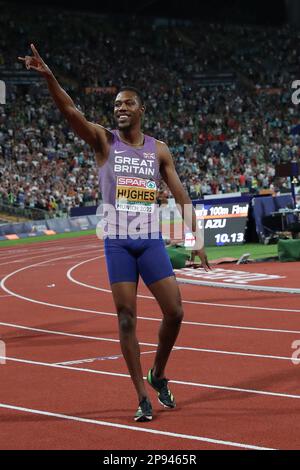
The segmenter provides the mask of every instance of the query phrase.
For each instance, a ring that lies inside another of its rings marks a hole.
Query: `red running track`
[[[24,247],[0,250],[1,306],[0,337],[6,348],[6,364],[0,365],[1,380],[0,397],[0,449],[9,449],[240,449],[257,448],[300,449],[300,366],[292,363],[293,343],[300,340],[300,296],[296,295],[189,286],[181,286],[185,315],[183,326],[167,370],[178,405],[174,411],[161,409],[152,390],[151,395],[156,418],[149,424],[136,424],[132,418],[137,405],[134,391],[119,347],[116,317],[107,278],[101,243],[94,236],[79,239],[47,242]],[[138,301],[138,334],[141,345],[144,373],[152,365],[161,315],[157,304],[141,282]],[[292,275],[295,284],[299,263],[264,266],[256,265],[254,272],[272,272],[272,266],[287,278]]]

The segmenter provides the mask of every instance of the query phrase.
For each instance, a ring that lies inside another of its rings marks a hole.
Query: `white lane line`
[[[74,334],[76,333],[69,333],[60,331],[56,331],[38,328],[29,327],[25,326],[8,323],[2,322],[0,322],[0,325],[3,326],[11,327],[12,328],[38,332],[55,335],[62,335],[62,336],[78,338],[83,339],[87,339],[99,341],[104,341],[120,343],[118,339],[105,338],[93,336]],[[156,346],[155,344],[147,343],[139,343],[146,346]],[[115,314],[109,314],[115,316],[117,315]]]
[[[54,306],[57,308],[64,308],[73,310],[86,311],[99,314],[99,312],[84,309],[80,309],[57,305],[44,302],[38,301],[28,298],[23,297],[8,290],[5,286],[5,281],[12,276],[17,273],[25,270],[31,267],[41,266],[49,262],[47,260],[42,262],[29,266],[24,267],[6,276],[1,282],[1,286],[4,290],[10,294],[22,299],[27,300],[31,302],[50,306]],[[262,355],[236,352],[219,350],[215,350],[190,348],[190,350],[213,353],[233,355],[237,355],[260,358],[275,359],[286,360],[290,360],[290,357],[286,357],[269,355]],[[70,279],[71,273],[74,269],[87,262],[92,260],[86,260],[72,267],[67,274]],[[72,255],[67,256],[58,258],[53,260],[54,261],[65,259],[81,255],[82,254]],[[101,315],[117,316],[113,314],[105,312],[100,312]],[[197,322],[183,322],[186,324],[190,324],[197,325]],[[158,319],[147,318],[147,319],[153,321],[161,321]],[[94,260],[100,258],[98,257],[91,259]],[[140,317],[142,319],[146,319],[146,318]],[[103,259],[103,256],[99,257]]]
[[[6,276],[1,282],[1,286],[6,292],[24,300],[30,301],[30,302],[53,307],[66,309],[76,311],[81,311],[103,315],[108,316],[116,316],[116,314],[104,312],[100,312],[84,309],[75,308],[63,306],[55,304],[50,304],[46,302],[38,301],[22,296],[13,292],[6,288],[5,281],[12,276],[17,273],[25,270],[29,268],[29,266],[21,268],[20,269]],[[278,356],[272,355],[262,355],[250,353],[239,352],[231,351],[217,350],[189,348],[189,350],[194,351],[209,353],[228,355],[261,358],[268,359],[285,360],[289,361],[292,359],[289,357]],[[68,272],[68,277],[71,276],[72,270],[85,262],[81,262],[73,267]],[[63,259],[68,259],[72,256],[79,256],[77,255],[70,255],[65,257],[62,257],[52,260],[55,261]],[[141,319],[146,319],[152,321],[161,321],[160,319],[156,319],[143,317],[138,317]],[[197,322],[188,322],[184,321],[183,323],[187,325],[197,325]],[[40,266],[48,262],[48,260],[32,265],[33,266]],[[99,259],[99,256],[96,258],[94,259]],[[104,255],[100,257],[101,259]]]
[[[300,310],[296,309],[287,309],[268,307],[248,306],[244,305],[228,304],[215,303],[196,301],[186,300],[182,300],[183,303],[197,305],[213,306],[220,307],[257,310],[268,311],[285,312],[300,313]],[[81,286],[91,289],[103,292],[109,293],[113,292],[109,289],[102,288],[95,286],[76,280],[72,275],[72,272],[80,266],[100,258],[99,256],[83,261],[75,265],[67,272],[67,276],[70,281]],[[137,297],[146,299],[155,300],[153,296],[150,296],[138,294]]]
[[[10,294],[3,294],[5,295],[0,295],[0,300],[1,298],[12,297],[12,295]]]
[[[24,300],[42,305],[46,305],[65,309],[89,313],[100,314],[97,311],[72,307],[63,306],[35,300],[18,294],[8,289],[4,284],[7,280],[20,272],[36,267],[48,262],[49,260],[46,261],[29,265],[14,271],[5,276],[1,281],[0,286],[6,292],[22,300]],[[300,310],[294,309],[287,309],[273,308],[250,306],[231,304],[210,303],[206,302],[183,300],[183,303],[199,305],[245,309],[269,311],[300,313]],[[68,271],[67,275],[70,281],[82,286],[111,294],[111,290],[89,285],[76,280],[71,277],[71,272],[78,267],[83,264],[97,259],[104,258],[104,256],[97,257],[89,259],[75,265]],[[80,254],[65,256],[65,257],[54,258],[52,261],[56,261],[73,257],[80,256]],[[146,299],[155,300],[154,297],[138,294],[137,297]],[[197,322],[189,322],[189,324],[197,324]]]
[[[283,360],[292,361],[292,357],[288,356],[281,356],[242,352],[222,350],[211,349],[183,346],[174,346],[173,350],[177,350],[206,353],[218,354],[234,356],[251,357],[262,359]],[[119,343],[119,340],[110,338],[103,337],[83,336],[85,335],[72,334],[41,329],[25,327],[21,327],[18,325],[12,325],[13,328],[18,328],[32,331],[41,332],[49,334],[59,335],[71,337],[76,337],[82,339],[90,339],[98,341],[107,342]],[[158,345],[154,343],[138,342],[142,346],[157,347]],[[0,325],[12,327],[10,323],[0,322]],[[108,313],[109,316],[118,316],[112,313]],[[300,361],[300,359],[295,358],[293,361]],[[104,311],[103,314],[107,314]]]
[[[265,390],[247,389],[234,387],[205,384],[184,381],[170,380],[169,383],[180,385],[202,388],[213,389],[234,392],[251,394],[267,396],[274,397],[294,399],[300,399],[300,395],[288,394],[277,392],[263,391]],[[17,358],[4,356],[0,356],[0,359],[17,363],[39,366],[45,367],[49,367],[74,371],[114,377],[126,378],[130,379],[130,375],[121,373],[103,371],[85,368],[74,367],[63,365],[58,365],[50,363],[41,362]],[[146,380],[146,377],[143,379]]]
[[[228,355],[250,357],[268,359],[283,360],[290,361],[292,357],[269,355],[262,355],[251,353],[240,352],[232,351],[219,350],[196,348],[185,348],[185,350],[195,351],[208,353]],[[91,310],[75,308],[39,301],[21,296],[7,289],[4,282],[16,272],[10,274],[4,278],[1,282],[1,287],[7,292],[17,297],[30,302],[48,306],[52,307],[61,308],[74,311],[78,311],[92,313],[96,313],[97,315],[112,316],[116,317],[116,314],[112,313],[95,311]],[[143,320],[158,321],[160,322],[162,320],[153,318],[143,317],[137,317]],[[198,325],[197,322],[190,322],[184,321],[183,324],[188,325]],[[16,271],[18,272],[23,271],[29,267],[23,267]],[[48,262],[49,261],[44,261],[37,264],[40,266]],[[57,259],[62,259],[69,258],[69,256]],[[74,256],[79,256],[77,255],[71,255]],[[75,268],[71,268],[71,270]]]
[[[231,329],[251,331],[272,333],[287,334],[300,334],[300,330],[287,330],[264,328],[259,328],[243,326],[232,325],[203,323],[199,322],[191,322],[192,324],[197,326],[204,327],[224,329]],[[0,322],[0,325],[18,329],[22,329],[32,331],[42,332],[50,334],[55,334],[81,338],[86,339],[104,340],[105,339],[94,336],[89,336],[69,333],[62,331],[56,331],[31,327],[24,326],[22,325],[4,322]],[[139,319],[153,321],[161,321],[161,319],[154,318],[150,317],[136,317]],[[117,316],[114,312],[102,312],[111,316]],[[154,346],[154,344],[146,343],[141,343],[139,344]],[[11,296],[10,294],[6,296]],[[185,325],[185,321],[183,322]],[[101,313],[98,314],[101,315]]]
[[[182,346],[175,346],[174,349],[181,350],[199,352],[217,354],[236,356],[250,357],[266,359],[291,361],[293,359],[291,357],[287,356],[265,355],[261,354],[240,352],[235,351],[217,350],[212,349],[198,348]],[[71,310],[77,310],[93,313],[97,313],[97,315],[115,317],[118,315],[114,313],[93,311],[61,306],[59,305],[45,303],[38,301],[34,301],[35,303],[44,304],[48,306],[53,306],[57,308],[63,308]],[[51,331],[47,330],[38,329],[29,329],[33,331],[46,332],[52,334],[56,334],[68,336],[79,337],[83,338],[84,336],[77,335]],[[99,340],[97,341],[101,341],[120,342],[117,340],[107,338],[93,337],[86,337],[84,338]],[[136,317],[142,320],[156,321],[161,322],[161,319],[156,319],[149,317]],[[157,346],[156,344],[150,343],[144,343],[140,342],[140,345],[147,346]],[[188,325],[199,325],[195,322],[185,322],[184,320],[183,324]],[[0,322],[0,325],[7,326],[11,326],[11,324]],[[14,327],[24,329],[28,329],[28,327],[21,327],[17,325],[12,326]],[[300,359],[294,359],[294,361],[300,361]]]
[[[0,263],[0,266],[9,265],[18,263],[22,263],[28,261],[30,261],[34,259],[44,257],[47,255],[52,255],[57,253],[57,251],[62,251],[66,252],[74,251],[74,247],[68,247],[56,249],[54,247],[51,249],[43,250],[46,252],[32,256],[33,255],[29,253],[26,257],[15,259],[17,260],[10,260],[3,263]],[[84,253],[84,250],[87,251],[91,252],[90,248],[89,248],[85,246],[83,251],[81,246],[76,249],[81,249],[81,253]],[[47,261],[52,262],[51,258]],[[97,251],[93,249],[92,251]],[[44,251],[42,250],[37,250],[40,251]]]
[[[299,359],[297,358],[293,359],[292,357],[269,355],[258,354],[252,353],[248,353],[232,351],[220,350],[209,349],[199,348],[191,348],[193,347],[183,348],[177,347],[174,349],[183,349],[187,351],[199,352],[204,353],[208,353],[226,355],[232,356],[247,357],[257,358],[262,359],[266,359],[291,361],[300,362],[300,357]]]
[[[15,258],[24,254],[24,255],[28,253],[28,250],[24,251],[24,250],[22,251],[16,251],[12,252],[4,251],[6,252],[2,251],[0,253],[0,260],[1,262],[4,258],[6,260]]]
[[[111,313],[94,310],[76,307],[68,306],[41,301],[28,297],[19,294],[7,288],[5,284],[7,280],[11,278],[17,274],[31,268],[40,266],[49,262],[48,260],[42,262],[24,267],[17,270],[7,275],[2,279],[0,283],[0,287],[6,292],[11,295],[19,299],[27,301],[35,304],[67,310],[94,314],[114,317],[118,316],[114,313]],[[82,253],[75,254],[54,259],[54,261],[69,259],[78,256],[82,256]],[[161,321],[161,319],[145,318],[153,321]],[[104,255],[99,257],[104,258]]]
[[[127,425],[92,419],[58,413],[16,406],[8,404],[0,403],[0,408],[13,410],[21,412],[34,414],[78,422],[101,426],[132,431],[145,433],[162,436],[165,436],[177,439],[181,439],[204,442],[212,444],[241,448],[252,450],[276,450],[276,449],[258,446],[238,442],[228,441],[193,435],[176,433],[154,429]]]
[[[92,253],[96,250],[91,250],[89,249],[89,245],[84,246],[84,251],[82,251],[82,247],[75,248],[74,246],[60,247],[56,247],[58,248],[53,247],[50,249],[49,247],[45,248],[41,248],[36,250],[32,250],[32,253],[28,253],[26,257],[23,257],[16,260],[10,261],[4,262],[6,263],[1,263],[0,266],[5,265],[10,265],[14,263],[24,263],[30,261],[34,259],[43,257],[48,256],[48,258],[45,263],[47,262],[51,263],[52,261],[51,256],[55,255],[58,251],[64,251],[64,253],[69,252],[71,253],[77,250],[81,250],[79,254],[85,254]],[[42,252],[40,251],[44,251],[46,252],[35,256],[31,256],[36,252]],[[3,276],[4,276],[8,273],[4,273]],[[17,257],[20,254],[16,254]],[[104,250],[99,250],[102,251]]]
[[[77,253],[78,250],[74,250],[74,248],[67,247],[67,251],[73,251],[67,256],[66,256],[58,258],[59,259],[66,259],[72,261],[75,257],[89,254],[94,253],[94,250],[92,250],[85,248],[83,249],[79,247],[80,251],[81,252]],[[29,268],[30,267],[26,266],[17,270],[13,273],[10,273],[1,279],[0,285],[0,289],[4,290],[5,292],[11,296],[17,297],[19,298],[21,297],[15,294],[15,293],[10,291],[4,287],[5,280],[7,279],[18,272],[20,272]],[[49,259],[42,261],[44,262],[37,263],[31,266],[35,266],[39,267],[42,265],[47,265],[47,263],[52,262],[56,260],[54,257],[54,259],[48,258]],[[42,256],[49,255],[49,249],[45,254],[40,256]],[[103,252],[104,250],[99,248],[99,252]],[[29,261],[26,259],[22,260],[25,261]],[[53,252],[50,253],[53,255]]]
[[[38,258],[45,257],[46,253],[43,253],[43,254],[32,256],[28,255],[28,257],[24,258],[20,258],[13,260],[8,261],[3,263],[0,263],[0,266],[10,265],[14,264],[23,263],[27,261],[30,261]],[[55,252],[56,251],[51,252],[54,254]],[[51,261],[51,257],[49,261],[50,263]],[[48,253],[46,254],[50,254],[52,253]]]

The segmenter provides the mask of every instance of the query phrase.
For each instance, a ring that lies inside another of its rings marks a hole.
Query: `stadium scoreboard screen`
[[[195,206],[197,221],[199,228],[204,230],[204,235],[205,245],[213,245],[220,246],[236,244],[242,244],[245,239],[245,234],[248,218],[249,208],[249,204],[245,203],[230,203],[225,204],[207,204]],[[185,247],[192,247],[193,239],[191,232],[186,232],[185,237]]]

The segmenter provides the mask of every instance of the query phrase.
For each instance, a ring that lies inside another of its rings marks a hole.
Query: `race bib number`
[[[120,211],[153,213],[154,211],[156,199],[157,187],[156,183],[152,180],[140,178],[117,176],[116,195],[116,209]]]

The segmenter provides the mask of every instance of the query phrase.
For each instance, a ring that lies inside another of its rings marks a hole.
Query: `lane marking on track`
[[[295,399],[300,399],[300,395],[288,394],[283,393],[252,389],[247,389],[234,387],[205,384],[183,381],[174,380],[170,380],[169,383],[193,387],[202,388],[213,389],[234,392],[252,394],[259,395],[282,398]],[[17,363],[32,365],[36,366],[49,367],[73,371],[96,374],[97,375],[102,375],[106,376],[131,379],[130,375],[121,373],[102,371],[91,369],[75,367],[63,365],[58,365],[50,363],[29,360],[11,357],[4,356],[0,356],[0,359]],[[146,377],[143,378],[146,380]]]
[[[22,299],[30,302],[48,306],[58,308],[89,313],[94,313],[98,315],[111,316],[117,317],[115,313],[101,312],[92,310],[84,309],[80,309],[75,307],[71,307],[39,301],[29,298],[20,295],[13,292],[6,288],[5,284],[5,280],[12,276],[15,272],[8,275],[1,282],[1,288],[10,294]],[[200,352],[215,353],[219,354],[236,355],[246,356],[251,357],[271,359],[284,360],[291,360],[291,357],[286,357],[271,355],[260,355],[249,353],[244,353],[220,350],[215,350],[190,348],[190,350],[196,350]],[[142,320],[157,321],[161,322],[161,319],[156,319],[149,317],[137,317]],[[183,321],[183,324],[196,326],[203,325],[196,322],[191,322]],[[23,271],[29,267],[23,267],[16,271],[18,272]],[[45,261],[38,264],[39,266],[49,261]],[[82,261],[79,265],[83,264]],[[63,257],[64,260],[67,257]],[[71,270],[75,268],[74,266]],[[105,256],[99,257],[102,258]],[[62,258],[58,258],[59,260]]]
[[[292,356],[280,356],[263,354],[232,351],[212,349],[183,346],[173,346],[173,350],[206,353],[218,354],[234,356],[250,357],[251,358],[264,359],[281,360],[292,361]],[[44,332],[48,334],[61,335],[71,337],[77,337],[81,339],[90,339],[98,341],[107,342],[119,343],[119,340],[117,339],[102,337],[95,337],[72,334],[67,334],[60,332],[56,332],[47,330],[32,328],[25,327],[21,327],[14,325],[12,327],[29,330],[31,331]],[[151,343],[139,342],[140,346],[157,347],[159,344]],[[0,326],[9,326],[12,325],[4,322],[0,322]],[[295,358],[293,361],[300,361],[300,358]],[[118,316],[115,314],[109,314],[109,316]],[[59,364],[66,364],[60,362]]]
[[[179,439],[204,442],[208,443],[253,450],[276,450],[276,449],[264,447],[242,443],[204,437],[196,435],[192,435],[176,433],[154,429],[127,425],[85,418],[58,413],[16,406],[8,404],[0,403],[0,408],[13,410],[21,412],[34,414],[78,422],[126,430],[151,434]]]
[[[52,364],[59,365],[70,365],[86,363],[90,363],[98,361],[112,360],[116,360],[122,358],[123,358],[123,354],[120,354],[116,355],[112,355],[99,357],[83,359],[76,360],[64,362],[57,362]],[[157,350],[156,349],[151,351],[146,351],[140,352],[141,355],[154,354],[155,354]]]
[[[292,359],[290,357],[270,355],[262,355],[251,353],[238,352],[234,351],[217,350],[194,348],[189,348],[190,351],[194,351],[208,353],[228,355],[250,357],[277,360],[286,360],[290,361]],[[59,305],[55,304],[50,304],[46,302],[38,301],[25,297],[8,290],[5,285],[5,280],[12,276],[12,275],[16,273],[11,273],[4,278],[1,282],[1,287],[7,292],[17,297],[31,302],[58,308],[62,308],[70,310],[83,311],[108,316],[116,316],[116,314],[104,312],[100,312],[83,309],[73,308]],[[70,276],[73,269],[79,265],[81,265],[85,262],[81,262],[76,265],[68,271],[68,275]],[[183,323],[187,325],[197,325],[197,322],[188,322],[184,321]],[[29,267],[23,267],[16,271],[18,272],[23,271]],[[43,262],[38,263],[38,267],[48,262],[48,260]],[[155,319],[150,318],[150,322],[151,321],[162,321],[159,319]],[[58,258],[59,260],[69,258],[69,256],[61,258]],[[149,319],[144,317],[138,317],[141,319]],[[98,255],[96,259],[100,258]],[[76,254],[71,256],[77,256]],[[184,349],[187,350],[187,348]]]
[[[51,364],[60,365],[72,365],[88,363],[92,363],[97,361],[116,360],[123,357],[121,353],[121,356],[120,354],[118,355],[112,355],[99,357],[83,359],[76,360],[64,362],[59,362],[53,363]]]
[[[4,285],[5,280],[18,272],[22,271],[29,268],[29,266],[21,268],[15,272],[8,275],[1,282],[2,288],[10,294],[15,296],[32,302],[50,306],[54,306],[58,308],[63,308],[82,311],[87,311],[86,309],[77,309],[59,305],[46,303],[47,302],[36,301],[32,299],[23,297],[8,290]],[[282,357],[281,356],[255,355],[253,354],[216,350],[203,349],[199,351],[206,352],[210,352],[222,354],[245,355],[252,357],[262,357],[270,359],[275,359],[290,360],[290,358]],[[91,260],[86,260],[72,267],[68,272],[68,276],[71,276],[70,272],[77,267]],[[110,314],[106,312],[102,312],[92,311],[88,311],[95,313],[102,315],[116,316],[116,314]],[[48,263],[48,260],[41,262],[32,266],[40,266]],[[198,322],[183,322],[186,324],[191,324],[195,325]],[[58,258],[59,260],[64,259],[70,259],[70,255],[66,257]],[[148,320],[155,321],[160,321],[160,319],[155,319],[151,318]],[[79,254],[77,255],[72,254],[71,256],[79,256]],[[92,260],[100,258],[98,257],[92,259]],[[142,319],[146,318],[140,317]],[[103,256],[99,257],[102,258]],[[196,348],[193,349],[196,350]]]
[[[63,257],[55,258],[51,260],[47,259],[47,260],[20,268],[13,272],[8,274],[2,279],[1,278],[0,286],[4,291],[13,296],[30,302],[45,305],[48,303],[38,301],[30,298],[27,298],[9,290],[5,285],[6,280],[21,272],[34,267],[43,267],[43,265],[47,265],[47,263],[59,260],[71,260],[74,258],[79,256],[91,254],[91,250],[84,251],[82,248],[80,253],[73,253]],[[103,249],[99,249],[100,252],[103,252]],[[55,305],[56,308],[59,308],[59,306]],[[72,309],[76,311],[76,308]],[[63,307],[68,308],[69,307]]]
[[[190,322],[198,326],[213,328],[241,330],[272,333],[287,334],[300,334],[300,330],[287,330],[264,328],[260,328],[244,326],[233,325],[217,324],[204,323],[196,322]],[[49,334],[66,335],[64,336],[76,337],[85,339],[106,340],[106,338],[99,338],[101,337],[83,335],[61,331],[56,331],[25,326],[22,325],[4,322],[0,322],[0,325],[18,329],[22,329],[31,331],[44,332]],[[136,317],[140,319],[152,321],[161,321],[161,319],[142,317]],[[102,312],[111,316],[117,316],[114,312]],[[141,343],[139,344],[154,346],[154,344],[146,343]],[[101,313],[98,314],[101,315]]]
[[[0,250],[0,262],[3,259],[7,260],[8,259],[14,258],[23,254],[28,253],[28,250],[19,251],[13,250],[15,251],[5,251],[4,253],[3,249],[1,252]]]
[[[26,262],[26,261],[30,261],[37,258],[45,257],[45,255],[57,254],[57,251],[62,251],[66,252],[74,251],[74,247],[57,248],[55,249],[54,247],[51,249],[44,250],[46,252],[41,254],[32,256],[32,254],[28,253],[27,257],[20,258],[16,260],[11,260],[4,263],[0,263],[0,266],[8,265]],[[84,253],[86,251],[91,252],[91,250],[91,249],[86,246],[85,246],[83,251],[81,246],[76,249],[81,250],[81,253]],[[47,261],[50,263],[52,262],[51,258]],[[100,251],[104,251],[101,248],[100,249]],[[95,251],[94,248],[92,251]],[[18,256],[20,255],[15,255]]]
[[[21,272],[43,264],[49,262],[47,259],[46,261],[29,265],[14,271],[5,276],[1,281],[0,286],[6,292],[22,300],[24,300],[42,305],[46,305],[64,309],[78,311],[82,312],[100,314],[97,311],[72,307],[63,306],[35,300],[18,294],[12,291],[5,286],[5,283],[8,279]],[[294,309],[268,308],[269,307],[248,306],[244,305],[228,304],[213,303],[196,301],[182,300],[182,302],[187,304],[220,307],[257,310],[268,311],[268,312],[272,311],[283,312],[300,313],[300,310]],[[70,272],[71,272],[82,264],[103,258],[104,256],[97,257],[89,259],[75,265],[68,271],[67,276],[71,282],[92,289],[111,294],[111,290],[97,287],[76,280],[71,277]],[[81,254],[71,255],[63,257],[55,258],[51,261],[56,261],[82,255]],[[154,297],[138,294],[137,297],[146,299],[155,300]]]
[[[78,241],[81,239],[71,239],[65,240],[59,239],[61,240],[49,240],[42,242],[37,242],[31,245],[28,245],[28,248],[24,249],[25,248],[21,249],[21,246],[15,246],[14,249],[9,249],[6,247],[0,247],[0,260],[9,257],[16,257],[24,254],[28,255],[35,254],[38,252],[45,252],[46,255],[50,251],[54,251],[58,252],[61,251],[65,252],[67,250],[82,249],[83,245],[86,249],[97,249],[103,247],[102,241],[98,239],[96,243],[91,243],[91,240],[87,243],[82,244],[82,241]],[[96,239],[96,233],[95,236]]]
[[[200,352],[207,353],[220,354],[238,356],[250,357],[266,359],[285,360],[291,361],[293,357],[285,356],[265,355],[253,353],[248,353],[233,351],[219,350],[200,348],[184,346],[177,345],[179,346],[174,346],[173,350],[182,351]],[[35,328],[25,327],[18,325],[11,324],[3,322],[0,322],[0,325],[32,331],[41,332],[48,334],[59,335],[70,337],[76,337],[80,339],[89,339],[98,341],[107,342],[119,343],[118,339],[80,335],[41,329]],[[158,345],[154,343],[138,342],[142,346],[157,347]],[[111,313],[107,313],[110,316],[116,317],[118,315]],[[294,361],[300,361],[300,359],[295,358]],[[104,311],[103,314],[106,314]],[[144,319],[143,317],[140,318]]]
[[[300,313],[300,310],[296,309],[284,309],[280,308],[251,306],[231,304],[227,304],[215,303],[196,301],[186,300],[182,300],[182,303],[197,305],[202,305],[209,306],[220,307],[257,310],[268,311]],[[102,288],[85,283],[77,280],[72,276],[72,272],[80,266],[100,258],[98,255],[97,257],[86,260],[75,265],[67,272],[67,276],[70,281],[81,286],[89,288],[95,290],[103,292],[109,293],[113,292],[109,289]],[[137,297],[146,299],[155,300],[153,296],[150,296],[138,294]]]

